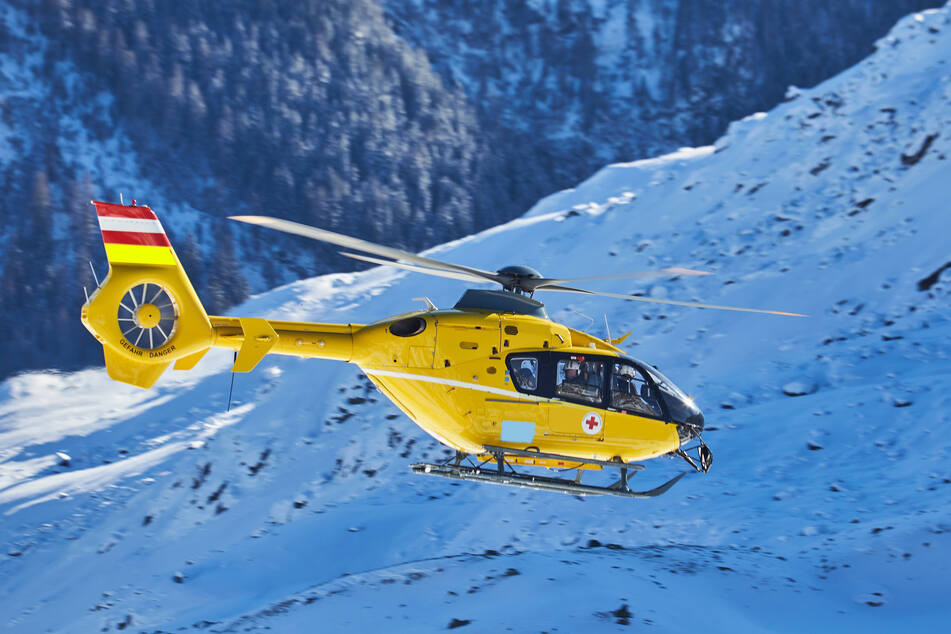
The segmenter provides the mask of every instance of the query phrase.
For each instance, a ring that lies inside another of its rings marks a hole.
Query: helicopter
[[[388,317],[369,324],[314,323],[207,315],[155,212],[133,200],[131,205],[94,201],[110,271],[82,306],[81,321],[103,346],[107,374],[114,380],[149,389],[172,363],[176,370],[191,370],[212,346],[234,350],[233,372],[251,372],[268,353],[355,363],[375,386],[417,425],[455,453],[448,460],[411,464],[413,472],[458,480],[500,484],[573,494],[647,498],[665,494],[686,472],[644,492],[631,489],[629,478],[645,467],[641,462],[661,456],[682,457],[696,472],[709,472],[714,456],[702,438],[704,416],[693,400],[654,366],[625,354],[618,346],[627,336],[603,339],[551,320],[535,292],[548,291],[610,297],[624,300],[801,317],[795,313],[591,291],[566,285],[601,279],[675,277],[707,274],[684,268],[577,278],[548,278],[527,265],[506,266],[494,272],[446,262],[283,219],[264,216],[234,216],[230,219],[344,247],[342,255],[359,261],[469,282],[495,282],[502,290],[468,289],[451,309],[438,309],[426,297],[424,309]],[[617,480],[607,486],[582,481],[585,471],[617,470]],[[559,477],[573,471],[574,478]]]

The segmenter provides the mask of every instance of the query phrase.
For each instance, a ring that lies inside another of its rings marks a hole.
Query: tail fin
[[[151,387],[172,361],[180,360],[175,367],[189,370],[214,342],[211,324],[157,217],[150,208],[133,204],[129,206],[94,201],[109,263],[109,273],[103,282],[82,307],[82,323],[103,345],[107,372],[111,378],[145,388]]]

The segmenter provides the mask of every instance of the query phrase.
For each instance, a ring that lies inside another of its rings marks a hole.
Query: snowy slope
[[[675,265],[711,270],[715,276],[644,287],[631,282],[602,283],[605,290],[805,312],[808,320],[685,309],[548,294],[545,298],[552,317],[601,335],[605,313],[614,332],[635,330],[626,349],[670,374],[704,408],[716,461],[710,475],[692,475],[656,500],[581,499],[559,494],[450,483],[409,474],[408,463],[444,452],[371,388],[355,367],[270,357],[253,374],[236,376],[232,406],[227,409],[230,354],[211,354],[191,373],[168,373],[151,392],[109,382],[102,371],[23,375],[0,384],[0,622],[7,631],[180,631],[439,630],[454,626],[473,631],[614,631],[627,625],[680,633],[701,624],[711,631],[890,631],[942,626],[950,615],[944,595],[951,566],[951,444],[942,427],[951,421],[951,272],[918,286],[947,262],[951,83],[951,7],[901,21],[868,60],[810,91],[792,91],[787,104],[734,124],[718,144],[648,161],[609,166],[578,187],[543,200],[522,219],[433,250],[437,257],[485,268],[525,262],[550,275],[581,276]],[[362,323],[413,308],[410,298],[426,295],[443,308],[463,292],[456,282],[378,269],[301,281],[252,299],[235,314]],[[640,484],[661,482],[683,467],[663,459],[650,462]]]

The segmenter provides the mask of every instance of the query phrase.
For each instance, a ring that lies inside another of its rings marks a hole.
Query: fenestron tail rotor
[[[806,316],[797,313],[644,297],[586,290],[561,285],[570,282],[633,278],[646,279],[664,277],[703,276],[709,272],[677,267],[649,271],[585,277],[559,278],[546,278],[534,269],[524,266],[507,266],[492,272],[466,266],[449,263],[344,235],[290,221],[264,216],[233,216],[231,219],[309,238],[377,256],[371,257],[345,252],[340,253],[349,258],[435,276],[478,282],[497,282],[507,291],[530,295],[542,290],[592,295],[634,301],[702,308],[801,317]]]
[[[163,287],[154,283],[141,283],[129,289],[120,300],[117,315],[118,324],[124,338],[135,347],[150,350],[158,348],[166,344],[174,334],[178,324],[178,308],[171,294]]]

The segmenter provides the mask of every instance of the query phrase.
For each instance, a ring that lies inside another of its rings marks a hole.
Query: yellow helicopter
[[[212,346],[235,350],[234,372],[249,372],[268,354],[338,360],[356,364],[382,393],[431,436],[457,453],[444,463],[413,463],[414,472],[451,478],[558,491],[576,495],[611,495],[636,498],[657,496],[667,491],[684,473],[649,491],[633,491],[627,476],[645,467],[639,462],[664,455],[682,456],[696,471],[708,472],[713,455],[701,438],[705,419],[696,404],[655,367],[628,356],[617,346],[626,337],[602,339],[549,320],[543,304],[532,297],[536,291],[554,291],[612,297],[627,300],[794,316],[790,313],[588,291],[563,284],[597,279],[699,275],[706,273],[683,268],[584,278],[547,278],[527,266],[509,266],[493,272],[441,261],[281,219],[258,216],[235,216],[236,220],[307,237],[363,253],[342,254],[366,262],[472,282],[497,282],[503,290],[468,289],[451,310],[438,310],[427,298],[424,310],[389,317],[367,325],[297,322],[207,315],[154,212],[147,206],[95,202],[110,272],[82,307],[82,322],[103,346],[106,366],[110,378],[144,388],[151,387],[172,362],[177,370],[191,370]],[[585,470],[617,469],[620,477],[610,486],[581,483]],[[525,466],[576,472],[573,479],[525,472]]]

